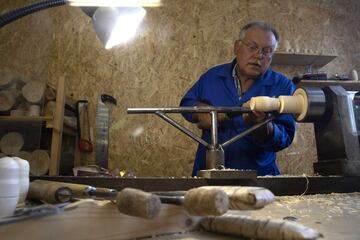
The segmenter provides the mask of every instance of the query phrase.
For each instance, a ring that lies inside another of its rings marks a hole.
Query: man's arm
[[[273,151],[278,151],[285,148],[290,145],[294,137],[296,124],[294,119],[291,114],[283,114],[273,121],[254,131],[252,134],[257,144],[266,150]],[[261,112],[253,112],[252,114],[243,114],[244,121],[250,126],[254,125],[265,120],[267,115]],[[287,79],[288,80],[283,81],[283,85],[277,86],[281,88],[282,95],[292,95],[295,88],[291,81]]]
[[[208,101],[204,100],[203,96],[202,95],[203,84],[205,84],[206,80],[206,79],[205,75],[202,75],[198,81],[189,89],[182,99],[179,106],[188,107],[196,106],[200,107],[213,106]],[[211,117],[210,113],[183,113],[184,118],[189,121],[197,124],[198,128],[203,129],[209,129],[211,126]],[[227,119],[226,114],[222,113],[221,113],[219,114],[218,115],[218,122],[221,122]]]

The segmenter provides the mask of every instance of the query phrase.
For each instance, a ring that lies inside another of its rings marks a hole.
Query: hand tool
[[[78,141],[79,150],[83,152],[91,152],[93,151],[93,147],[92,138],[90,131],[90,127],[88,109],[88,101],[86,100],[80,100],[76,102],[77,119],[77,123]]]
[[[222,215],[228,210],[229,202],[228,197],[224,191],[218,188],[211,189],[201,188],[195,188],[186,192],[184,196],[160,196],[137,189],[125,188],[120,191],[119,192],[113,189],[101,188],[97,188],[87,185],[39,180],[34,180],[32,186],[33,188],[42,190],[45,189],[48,195],[53,196],[52,191],[64,187],[71,189],[72,195],[75,198],[89,198],[87,197],[99,198],[111,200],[116,200],[116,203],[120,212],[133,216],[151,219],[157,216],[161,209],[161,203],[175,204],[183,206],[189,214],[198,216],[211,215]],[[36,196],[43,197],[40,194]]]
[[[228,234],[231,235],[245,237],[253,239],[282,240],[291,240],[295,239],[300,240],[314,240],[323,236],[317,230],[307,227],[299,223],[291,221],[272,219],[259,219],[246,216],[227,214],[226,215],[217,217],[207,217],[201,220],[201,226],[206,230],[211,232]]]
[[[27,194],[27,198],[30,199],[39,200],[44,201],[44,202],[53,204],[58,203],[63,203],[68,202],[72,199],[73,195],[73,194],[72,190],[68,187],[64,186],[60,186],[56,184],[51,184],[54,182],[46,181],[36,180],[32,182],[30,182],[29,189]]]
[[[35,180],[30,183],[29,194],[31,194],[31,198],[36,199],[42,200],[47,202],[49,202],[45,200],[50,200],[49,203],[55,203],[51,198],[47,197],[50,196],[56,198],[52,196],[61,196],[64,200],[60,202],[65,202],[66,198],[69,202],[73,198],[98,198],[111,200],[116,199],[117,191],[113,189],[103,188],[98,188],[88,185],[69,183],[52,181],[42,180]],[[67,198],[65,196],[70,192],[71,196]],[[69,192],[65,192],[64,188],[69,190]]]
[[[117,104],[117,100],[113,97],[109,95],[105,94],[102,94],[99,99],[98,102],[96,118],[96,164],[101,167],[106,168],[108,168],[108,144],[109,136],[108,132],[109,124],[109,109],[105,103],[107,102],[115,105]]]
[[[229,209],[234,210],[240,210],[259,209],[271,203],[275,200],[273,193],[269,190],[265,188],[260,187],[238,186],[202,186],[204,187],[194,188],[201,192],[206,190],[217,189],[225,192],[228,197],[229,201]],[[185,191],[175,191],[171,192],[152,192],[158,195],[166,201],[170,201],[179,197],[187,195]]]

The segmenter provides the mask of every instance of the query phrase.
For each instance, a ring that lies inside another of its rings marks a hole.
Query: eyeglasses
[[[274,52],[274,51],[272,47],[268,47],[260,48],[255,44],[249,43],[244,42],[243,40],[238,40],[243,43],[251,54],[255,54],[256,53],[262,55],[267,58],[271,58],[273,56]]]

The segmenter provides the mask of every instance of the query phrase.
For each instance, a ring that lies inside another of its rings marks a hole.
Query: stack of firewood
[[[15,72],[8,68],[2,68],[0,71],[0,111],[2,115],[21,116],[37,116],[41,115],[41,108],[46,90],[46,85],[44,82],[37,80],[32,80],[28,81],[23,78],[19,77]]]

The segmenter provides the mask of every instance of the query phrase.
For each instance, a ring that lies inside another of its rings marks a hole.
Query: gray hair
[[[276,29],[270,24],[264,21],[254,21],[247,24],[240,30],[239,39],[242,40],[245,38],[245,35],[248,29],[249,30],[250,28],[254,28],[254,27],[262,29],[263,31],[272,32],[275,37],[276,41],[275,48],[277,47],[277,44],[279,40],[279,35]]]

